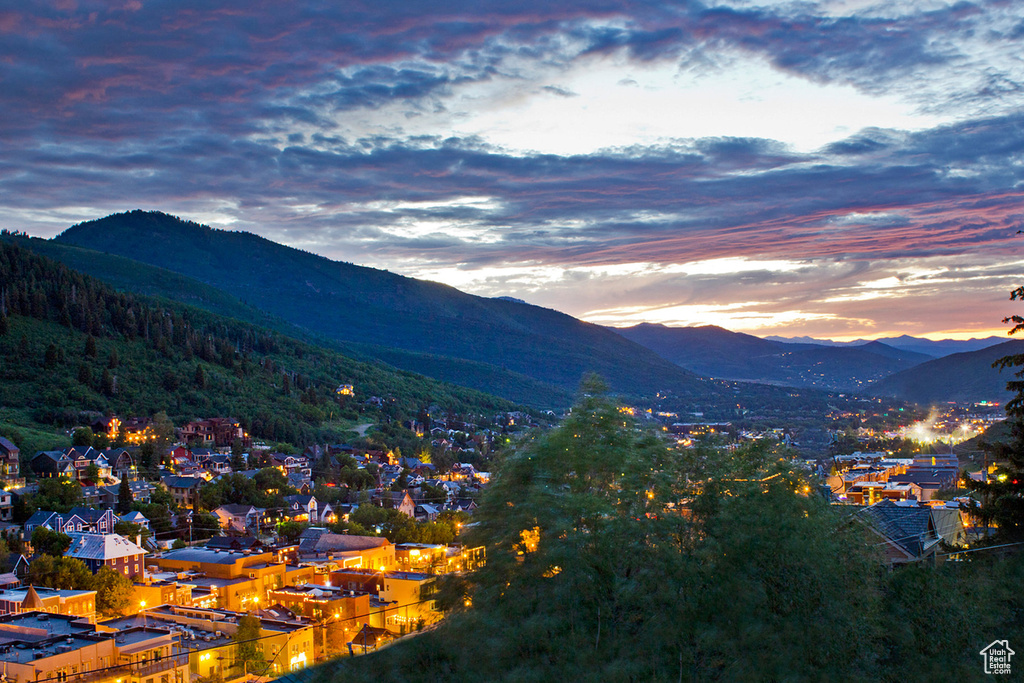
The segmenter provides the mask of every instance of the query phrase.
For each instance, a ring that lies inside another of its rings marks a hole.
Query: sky
[[[1023,284],[1024,174],[1024,5],[1018,2],[780,2],[452,1],[440,2],[103,1],[60,0],[0,4],[0,227],[49,238],[75,223],[134,208],[159,210],[219,228],[248,231],[328,257],[437,281],[483,296],[511,296],[601,324],[715,325],[752,334],[848,339],[912,334],[937,339],[1006,334],[1003,317],[1024,312],[1008,293]]]

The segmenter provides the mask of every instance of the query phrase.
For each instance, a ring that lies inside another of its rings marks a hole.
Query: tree
[[[278,525],[277,532],[279,537],[289,543],[294,543],[305,529],[309,528],[310,524],[296,521],[286,521]]]
[[[560,426],[505,455],[477,511],[467,544],[487,546],[487,566],[450,582],[439,599],[459,610],[444,623],[444,633],[413,646],[414,658],[427,652],[455,680],[486,678],[480,653],[489,652],[486,666],[512,680],[804,680],[840,678],[850,671],[871,671],[878,654],[879,573],[867,532],[818,498],[804,495],[800,470],[790,470],[784,452],[765,442],[733,451],[674,450],[656,434],[643,432],[589,383],[584,397]],[[475,640],[481,646],[463,654],[456,644]],[[377,670],[382,680],[396,673]]]
[[[77,378],[79,383],[87,385],[91,384],[92,378],[90,366],[83,362],[78,365]]]
[[[71,590],[91,590],[93,575],[82,561],[74,558],[62,557],[55,558],[48,554],[42,554],[35,558],[29,566],[29,570],[26,576],[26,583],[53,588]]]
[[[264,657],[263,652],[258,643],[261,633],[261,623],[259,618],[253,615],[247,615],[240,618],[238,622],[238,627],[231,640],[236,644],[235,655],[235,664],[241,666],[244,674],[253,673],[260,675],[264,672],[267,666]]]
[[[232,443],[231,458],[230,463],[233,471],[239,472],[245,469],[245,461],[244,457],[245,452],[244,443],[241,438],[235,438]]]
[[[123,477],[119,485],[117,509],[119,514],[125,514],[131,511],[131,507],[134,499],[127,476]]]
[[[59,532],[56,532],[44,526],[34,528],[31,538],[31,543],[35,553],[47,555],[54,557],[58,557],[64,554],[70,546],[72,540],[70,536]]]
[[[999,369],[1012,369],[1014,379],[1007,381],[1007,388],[1013,395],[1004,408],[1010,428],[1010,442],[1005,444],[984,444],[995,460],[1005,460],[1010,464],[1005,481],[995,481],[983,483],[968,483],[970,487],[981,494],[984,502],[982,513],[983,518],[995,520],[997,528],[995,539],[999,542],[1013,542],[1024,540],[1024,354],[1014,354],[1000,358],[992,364]],[[1024,330],[1024,315],[1010,315],[1002,321],[1013,325],[1007,334],[1014,335]],[[1024,287],[1019,287],[1010,293],[1010,301],[1024,300]]]
[[[63,478],[45,478],[38,481],[39,488],[37,493],[31,497],[31,503],[36,509],[49,510],[57,512],[67,512],[73,507],[81,504],[83,499],[81,486],[76,482],[69,481]]]
[[[177,437],[175,428],[165,411],[160,411],[153,416],[153,428],[155,436],[155,443],[159,452],[168,448],[176,441]]]
[[[143,542],[151,536],[152,532],[144,526],[124,521],[115,522],[114,533],[134,541],[137,537],[141,537]]]
[[[72,445],[78,447],[87,447],[92,446],[94,438],[93,430],[87,426],[75,429],[72,435]]]
[[[92,579],[92,590],[97,590],[96,607],[104,616],[114,616],[122,614],[129,608],[134,589],[132,581],[122,574],[104,565]]]

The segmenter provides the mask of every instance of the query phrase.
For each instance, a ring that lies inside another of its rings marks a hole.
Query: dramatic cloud
[[[997,329],[1019,266],[1024,146],[1024,65],[1019,58],[1024,17],[1014,3],[882,3],[847,11],[845,3],[649,2],[490,3],[448,2],[441,6],[354,2],[299,6],[270,2],[78,2],[22,4],[0,12],[0,187],[6,227],[49,236],[77,221],[131,208],[159,209],[222,227],[245,229],[328,256],[442,280],[480,294],[516,296],[604,323],[718,324],[751,332],[852,336],[898,332],[965,335]]]

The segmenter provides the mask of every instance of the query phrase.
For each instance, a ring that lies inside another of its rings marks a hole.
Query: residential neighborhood
[[[8,665],[7,680],[23,682],[85,674],[98,681],[146,680],[173,675],[176,682],[240,679],[256,671],[271,678],[332,657],[362,655],[437,623],[444,616],[431,599],[439,576],[472,570],[486,562],[483,547],[464,547],[459,537],[490,477],[479,456],[517,420],[529,422],[521,415],[496,417],[494,430],[442,419],[402,426],[431,444],[429,450],[407,458],[395,448],[326,444],[286,452],[254,443],[233,418],[212,418],[185,423],[161,444],[152,419],[106,417],[85,425],[108,448],[85,444],[24,454],[8,439],[0,438],[1,517],[0,536],[9,551],[0,579],[0,648],[13,656],[17,634],[32,633]],[[257,656],[239,642],[240,633],[258,639]]]

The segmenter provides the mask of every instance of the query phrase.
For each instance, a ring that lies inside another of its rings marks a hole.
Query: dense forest
[[[560,427],[537,437],[506,456],[476,515],[475,539],[489,548],[486,568],[450,583],[443,590],[452,614],[440,627],[369,656],[324,665],[311,675],[316,681],[679,681],[970,680],[981,677],[980,650],[996,638],[1024,643],[1024,598],[1019,589],[1024,566],[1021,556],[998,557],[995,550],[962,555],[961,560],[911,566],[889,573],[882,568],[880,538],[851,515],[852,508],[830,506],[774,446],[757,444],[729,453],[700,450],[677,452],[638,430],[611,404],[597,397],[584,399]]]
[[[0,407],[0,434],[20,436],[24,450],[44,439],[47,431],[80,423],[83,413],[93,412],[129,416],[151,416],[163,410],[177,423],[199,417],[235,416],[254,437],[302,445],[341,437],[354,420],[383,421],[407,419],[432,403],[454,413],[482,414],[516,408],[511,402],[382,365],[355,361],[340,354],[256,326],[179,303],[120,292],[103,283],[29,251],[10,240],[0,240],[0,381],[4,387]],[[344,383],[354,386],[354,396],[340,395],[335,390]]]

